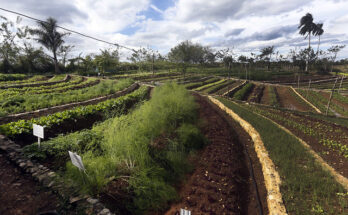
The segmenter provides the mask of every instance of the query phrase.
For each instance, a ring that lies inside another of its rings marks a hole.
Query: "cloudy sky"
[[[235,53],[239,54],[252,52],[259,53],[260,48],[273,45],[282,53],[287,53],[290,49],[303,48],[307,45],[307,41],[299,35],[297,28],[300,18],[308,12],[312,14],[316,23],[323,22],[325,32],[321,39],[322,43],[321,48],[326,49],[332,45],[348,44],[348,0],[209,0],[58,0],[54,1],[40,0],[0,0],[0,7],[19,12],[41,19],[45,19],[49,16],[56,18],[60,25],[102,39],[135,48],[140,47],[150,47],[164,54],[181,41],[188,40],[210,46],[217,49],[226,47],[233,48]],[[104,44],[75,35],[70,35],[66,42],[75,45],[75,53],[84,53],[97,52],[101,48],[110,47]],[[0,15],[15,20],[15,16],[0,10]],[[348,46],[340,54],[339,58],[348,58]],[[24,24],[35,25],[33,21],[23,20]],[[313,45],[317,44],[317,38],[313,38]]]

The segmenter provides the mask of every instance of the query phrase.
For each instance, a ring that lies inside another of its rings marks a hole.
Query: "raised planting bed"
[[[45,127],[45,137],[50,138],[58,135],[59,134],[78,130],[90,127],[97,121],[101,120],[105,117],[113,115],[119,115],[124,113],[131,107],[138,102],[143,100],[148,95],[148,87],[145,86],[131,93],[121,97],[100,102],[96,104],[92,104],[85,106],[79,106],[72,109],[41,117],[28,120],[21,120],[2,125],[0,127],[0,132],[10,138],[25,145],[25,144],[33,142],[36,138],[32,134],[33,124],[37,124]]]
[[[40,81],[33,83],[31,82],[27,83],[23,83],[12,85],[10,85],[0,86],[0,89],[18,88],[27,87],[45,86],[53,85],[58,83],[65,82],[70,80],[71,76],[67,75],[61,80],[55,81],[49,81],[49,79],[46,81]],[[46,78],[48,78],[47,76]]]
[[[221,80],[218,78],[216,78],[212,77],[214,78],[204,79],[197,82],[189,83],[183,85],[188,89],[192,89],[205,85]]]
[[[235,103],[223,98],[218,99],[245,120],[249,122],[260,134],[263,142],[269,153],[270,157],[276,166],[282,180],[281,187],[281,191],[286,209],[288,214],[314,214],[318,213],[335,214],[347,214],[348,210],[347,205],[348,197],[344,188],[325,170],[319,165],[315,159],[306,149],[297,138],[284,131],[271,121],[260,116],[251,110],[252,105],[243,105]]]
[[[209,94],[211,94],[215,93],[224,88],[234,83],[236,81],[234,80],[224,80],[226,81],[222,82],[221,83],[210,87],[202,91]]]
[[[215,93],[215,94],[220,95],[222,95],[232,89],[240,85],[242,82],[234,80],[230,80],[230,83],[222,88],[216,92]]]
[[[248,83],[245,85],[240,89],[233,94],[233,98],[239,100],[243,100],[247,99],[249,95],[252,91],[255,86],[253,83]]]
[[[247,101],[255,103],[260,103],[261,99],[263,95],[263,90],[264,92],[265,86],[263,85],[256,85],[253,89],[248,98],[247,97]]]
[[[310,111],[314,112],[315,110],[303,100],[298,96],[296,94],[290,87],[281,87],[277,86],[276,88],[277,94],[279,99],[280,107],[292,110],[305,111]]]
[[[82,82],[84,85],[87,79],[83,77],[75,76],[73,76],[70,80],[66,82],[62,82],[52,85],[48,86],[44,85],[35,87],[28,87],[16,88],[4,89],[0,89],[0,100],[7,99],[8,99],[19,94],[39,94],[53,92],[61,92],[70,89],[75,89],[72,87],[81,85]],[[92,82],[91,78],[88,82]],[[97,80],[98,79],[94,79],[92,80]]]
[[[220,80],[218,80],[218,81],[207,84],[193,89],[193,90],[198,91],[202,91],[216,85],[218,85],[225,82],[227,80],[222,79]]]
[[[124,79],[117,82],[110,80],[101,81],[100,83],[93,86],[75,90],[67,90],[63,92],[54,93],[32,94],[26,95],[28,94],[14,96],[10,98],[0,101],[0,115],[4,116],[12,114],[24,112],[61,105],[73,102],[83,101],[98,97],[112,94],[131,85],[133,81],[128,79]]]
[[[3,77],[1,78],[0,78],[2,81],[0,82],[0,86],[4,86],[20,84],[30,83],[42,81],[47,81],[51,79],[53,77],[51,76],[36,75],[31,77],[27,76],[25,78],[21,79],[6,80],[6,76],[7,77],[12,75],[7,75],[1,74],[0,77]],[[64,75],[63,79],[65,77]]]

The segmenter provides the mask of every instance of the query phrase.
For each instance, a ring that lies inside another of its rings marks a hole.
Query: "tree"
[[[248,58],[246,56],[242,55],[240,55],[238,59],[238,61],[242,63],[243,66],[244,64],[245,70],[245,79],[247,80],[248,79],[247,74],[247,68],[246,63],[248,62]]]
[[[181,65],[183,74],[185,78],[185,76],[186,70],[188,66],[188,64],[196,64],[201,63],[204,59],[205,51],[205,47],[199,44],[195,44],[189,41],[185,41],[180,43],[171,49],[168,55],[169,60],[173,62],[178,63]]]
[[[61,62],[64,67],[65,67],[67,59],[68,56],[71,51],[73,50],[74,46],[72,45],[66,45],[68,46],[61,45],[58,50],[57,55],[61,57]]]
[[[323,23],[318,23],[315,25],[314,34],[316,36],[318,36],[318,44],[316,56],[318,58],[319,53],[320,39],[321,36],[324,32],[323,27]]]
[[[300,28],[299,34],[302,35],[306,35],[305,38],[305,40],[308,36],[308,50],[310,50],[310,43],[311,33],[312,35],[315,29],[316,28],[314,23],[313,22],[313,18],[311,14],[309,13],[308,13],[300,19],[300,23],[298,27],[299,30]],[[307,59],[306,64],[305,70],[307,73],[308,69],[308,61]],[[309,55],[308,58],[309,60]]]
[[[331,61],[332,60],[331,68],[330,72],[332,73],[333,69],[333,65],[336,59],[338,52],[342,50],[344,47],[345,49],[345,45],[340,45],[342,46],[336,45],[331,47],[327,50],[331,53],[332,53]],[[337,76],[337,72],[336,70],[336,74]]]
[[[265,47],[261,49],[261,51],[260,58],[263,59],[267,60],[268,62],[268,64],[267,69],[270,70],[271,58],[275,51],[275,50],[274,46],[267,46],[269,47]]]
[[[60,72],[57,57],[57,51],[59,48],[64,42],[63,37],[67,35],[69,33],[61,33],[57,31],[57,21],[53,18],[49,17],[45,22],[38,21],[37,23],[39,28],[38,29],[34,29],[30,31],[33,35],[37,35],[39,37],[35,39],[42,45],[49,50],[52,51],[54,64],[55,66],[55,72],[58,73]]]
[[[228,69],[228,76],[229,80],[231,76],[231,72],[233,61],[233,49],[230,49],[229,48],[220,50],[216,53],[216,57],[220,59],[224,65],[224,67]]]
[[[0,46],[0,59],[2,60],[2,64],[0,70],[1,70],[6,73],[10,72],[10,70],[13,70],[13,66],[18,58],[18,55],[20,51],[20,47],[15,43],[15,39],[18,38],[20,39],[26,37],[28,29],[27,27],[21,28],[17,27],[16,28],[14,23],[10,21],[7,20],[7,18],[0,16],[0,20],[2,20],[2,22],[0,26],[0,37],[1,41]],[[21,23],[21,18],[17,17],[17,24]]]

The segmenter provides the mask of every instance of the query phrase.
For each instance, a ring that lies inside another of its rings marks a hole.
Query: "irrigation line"
[[[259,190],[257,185],[255,176],[254,171],[253,164],[251,160],[250,156],[247,150],[247,146],[241,141],[239,141],[243,146],[243,152],[245,157],[247,158],[249,166],[249,173],[252,179],[252,181],[256,194],[256,198],[259,210],[259,215],[264,215],[263,209],[261,201],[261,196],[260,198]],[[222,108],[216,107],[216,105],[208,97],[208,101],[214,105],[213,107],[219,110],[218,113],[223,110],[220,109]],[[230,122],[229,120],[225,119],[224,115],[223,117],[231,127],[233,127]],[[237,133],[236,136],[238,137]],[[244,130],[243,127],[242,129]]]
[[[262,167],[265,185],[267,192],[267,201],[269,212],[269,214],[287,215],[286,209],[284,204],[280,190],[281,179],[277,171],[273,162],[270,158],[267,150],[263,143],[261,136],[253,126],[245,120],[243,119],[231,109],[227,107],[221,102],[211,96],[207,97],[222,110],[224,111],[240,124],[245,131],[249,134],[252,139],[254,143],[254,147]]]
[[[69,32],[74,33],[87,38],[95,40],[101,42],[111,45],[112,45],[126,49],[131,50],[129,51],[137,52],[137,51],[133,49],[120,44],[116,43],[109,42],[95,37],[87,35],[88,34],[81,33],[74,30],[71,30],[67,28],[60,26],[57,25],[57,27]],[[0,11],[1,10],[14,14],[30,19],[39,22],[44,23],[48,23],[48,22],[32,17],[21,13],[10,10],[3,8],[0,7]]]

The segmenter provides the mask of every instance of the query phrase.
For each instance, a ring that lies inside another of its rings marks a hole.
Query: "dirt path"
[[[30,175],[21,172],[17,167],[10,163],[2,153],[0,153],[0,215],[34,215],[46,211],[54,210],[58,208],[57,202],[58,202],[56,197],[45,190],[42,190],[31,177]]]
[[[303,104],[292,95],[290,91],[291,89],[288,87],[276,87],[276,88],[279,98],[281,106],[281,107],[286,108],[291,110],[306,111],[311,111],[312,109],[306,105]]]
[[[207,214],[211,215],[215,214],[219,215],[228,214],[259,214],[259,210],[255,190],[248,169],[248,162],[243,152],[244,148],[236,135],[236,131],[246,144],[248,141],[250,147],[250,137],[240,128],[236,130],[230,126],[231,122],[227,121],[222,112],[210,104],[206,99],[196,95],[196,99],[200,106],[200,118],[205,120],[204,126],[202,131],[211,143],[201,152],[199,161],[197,162],[195,171],[187,180],[185,184],[180,191],[181,201],[173,205],[165,214],[170,215],[178,214],[180,208],[186,208],[194,214]],[[266,192],[263,184],[262,186],[263,178],[262,173],[260,169],[254,172],[259,184],[261,199],[265,200]],[[264,200],[261,204],[265,211],[266,202]],[[253,153],[252,160],[257,159]],[[255,165],[256,170],[258,165]],[[234,123],[234,126],[238,125]]]

